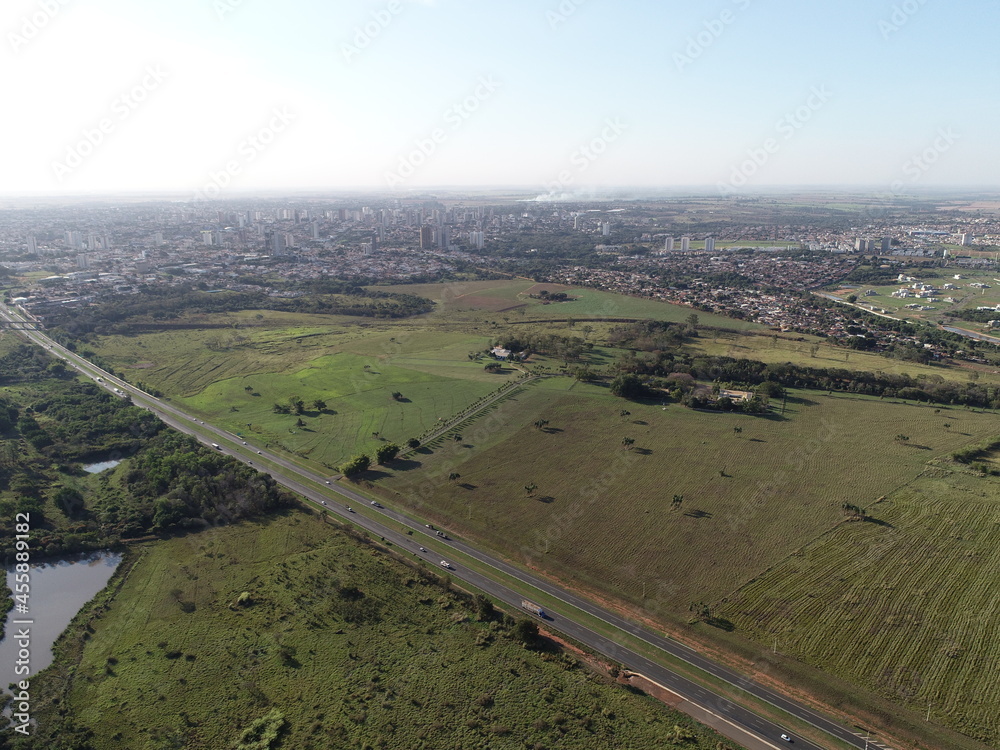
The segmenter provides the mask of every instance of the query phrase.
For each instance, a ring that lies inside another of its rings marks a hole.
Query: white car
[[[373,501],[370,502],[370,505],[375,507],[380,508],[382,507],[378,502],[373,500]]]
[[[787,734],[780,734],[780,739],[787,742],[792,742],[792,738]]]
[[[348,512],[354,512],[352,507],[348,506],[346,508]]]
[[[422,552],[426,552],[427,550],[423,547],[419,547],[419,551]]]
[[[452,565],[447,561],[443,560],[440,563],[441,566],[447,569],[452,569]]]
[[[324,507],[325,506],[327,505],[326,501],[321,501],[321,503]]]

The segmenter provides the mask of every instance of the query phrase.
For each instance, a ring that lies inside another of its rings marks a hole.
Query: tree
[[[297,419],[296,424],[297,427],[303,427],[307,424],[300,418]]]
[[[407,440],[407,445],[410,449],[414,449],[419,448],[421,444],[420,440],[414,437],[412,437]]]
[[[617,396],[628,399],[634,399],[642,397],[646,392],[646,387],[637,375],[629,373],[625,373],[617,376],[612,382],[610,386],[611,392]]]
[[[537,490],[537,486],[534,482],[524,486],[525,492],[530,496]]]
[[[321,412],[327,410],[327,403],[322,399],[317,399],[312,402],[312,405],[316,411],[320,411]]]
[[[529,619],[523,618],[514,623],[513,634],[515,638],[523,643],[527,646],[532,646],[537,642],[539,634],[538,624]]]
[[[485,622],[494,619],[496,612],[495,608],[491,600],[482,594],[476,594],[474,598],[474,604],[477,614],[479,620]]]
[[[391,393],[391,397],[393,400],[400,401],[404,398],[403,397],[402,393],[398,391],[395,391]]]
[[[399,453],[400,447],[393,443],[385,443],[376,449],[376,459],[379,464],[385,464],[393,460],[397,455]]]
[[[461,476],[459,473],[455,472],[451,472],[448,477],[449,481],[453,481],[457,480]]]
[[[550,423],[549,421],[544,419],[538,419],[533,423],[536,429],[541,430],[541,428]]]
[[[287,414],[291,411],[289,407],[281,404],[275,403],[273,406],[272,411],[277,414]]]
[[[498,362],[490,362],[484,366],[484,371],[490,373],[497,373],[502,371],[502,365]]]
[[[672,500],[672,509],[676,509],[680,508],[683,501],[683,495],[674,494]]]
[[[845,298],[848,303],[852,304],[856,303],[858,298],[856,294],[850,294]]]
[[[624,437],[621,441],[626,450],[631,450],[634,444],[635,440],[630,437]]]
[[[342,466],[340,470],[344,475],[349,477],[358,475],[368,470],[371,464],[371,458],[364,454],[355,456]]]

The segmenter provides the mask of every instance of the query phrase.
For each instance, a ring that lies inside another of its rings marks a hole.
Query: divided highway
[[[174,428],[191,435],[208,445],[219,444],[223,452],[260,467],[289,490],[437,567],[445,557],[451,564],[449,574],[518,609],[523,598],[533,598],[539,591],[566,604],[564,611],[550,612],[545,627],[558,631],[664,686],[701,708],[698,717],[735,741],[753,750],[790,746],[780,738],[791,731],[773,723],[592,630],[573,617],[575,609],[676,658],[763,701],[855,748],[883,747],[847,727],[697,653],[685,645],[652,632],[550,582],[526,572],[455,538],[442,539],[416,520],[372,502],[356,492],[296,464],[286,456],[245,443],[241,437],[207,424],[103,371],[36,330],[18,330],[21,334],[58,357],[113,392],[130,395],[136,405],[150,410]],[[463,567],[453,556],[433,551],[444,545],[487,568],[521,583],[518,591],[485,574]],[[0,319],[16,323],[25,322],[24,318],[0,304]],[[820,750],[819,746],[793,735],[792,747]]]

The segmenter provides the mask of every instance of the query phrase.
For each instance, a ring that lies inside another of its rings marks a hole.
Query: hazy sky
[[[1000,108],[1000,5],[994,0],[720,0],[325,0],[4,0],[0,16],[5,114],[0,193],[15,194],[135,190],[180,191],[212,197],[244,189],[377,188],[406,192],[430,185],[523,186],[558,195],[618,186],[710,186],[721,191],[792,184],[849,184],[904,191],[915,186],[998,184]]]

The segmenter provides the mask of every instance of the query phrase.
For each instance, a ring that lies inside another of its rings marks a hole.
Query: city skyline
[[[727,0],[695,9],[678,2],[613,4],[596,0],[509,3],[483,9],[461,0],[383,0],[333,8],[308,0],[278,9],[248,0],[192,0],[136,4],[107,0],[78,5],[58,0],[16,1],[0,11],[9,76],[4,88],[23,114],[7,123],[8,151],[0,192],[5,195],[70,195],[111,192],[171,192],[209,200],[256,191],[359,189],[404,194],[428,188],[517,187],[551,200],[604,195],[619,189],[650,190],[690,187],[726,194],[796,185],[846,185],[897,194],[949,186],[995,187],[992,169],[1000,148],[991,137],[997,114],[998,53],[988,37],[1000,14],[994,3],[966,0],[943,6],[917,1],[868,3],[854,0],[829,8],[802,8],[787,1]]]

